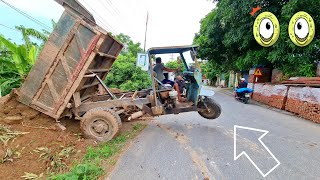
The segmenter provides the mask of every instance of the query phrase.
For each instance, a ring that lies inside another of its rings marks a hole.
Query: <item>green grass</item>
[[[131,131],[124,132],[114,139],[108,142],[103,143],[96,147],[91,146],[87,148],[87,151],[80,163],[74,166],[71,171],[63,174],[57,174],[50,177],[47,179],[54,180],[92,180],[97,179],[104,174],[104,170],[102,167],[102,162],[108,162],[112,166],[116,164],[116,160],[112,158],[119,154],[128,141],[134,138],[140,132],[147,126],[139,123],[133,126]]]

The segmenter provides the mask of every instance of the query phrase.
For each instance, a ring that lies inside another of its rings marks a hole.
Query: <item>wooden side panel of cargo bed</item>
[[[45,59],[38,59],[34,72],[31,72],[28,77],[30,81],[23,83],[26,87],[21,89],[20,95],[30,93],[26,96],[21,96],[20,101],[24,102],[28,105],[54,118],[58,119],[61,114],[56,114],[61,105],[69,101],[66,97],[78,76],[81,71],[87,71],[83,68],[87,60],[94,49],[96,44],[99,40],[100,34],[89,27],[85,22],[80,19],[75,19],[72,27],[64,31],[68,34],[63,43],[60,37],[54,38],[52,44],[50,41],[45,45],[51,45],[41,53],[44,54],[48,54]],[[65,24],[58,24],[57,28],[62,30]],[[37,85],[32,80],[32,78],[36,79]],[[67,14],[68,18],[72,18],[71,14]],[[60,19],[59,23],[64,23]],[[60,48],[56,46],[61,44]],[[33,92],[29,90],[33,88]],[[74,87],[72,91],[76,91]]]
[[[54,63],[55,59],[66,40],[71,30],[75,24],[76,20],[75,18],[71,16],[66,12],[64,12],[57,24],[56,28],[54,30],[50,36],[48,40],[40,54],[36,62],[33,66],[26,79],[22,85],[20,89],[19,95],[19,101],[27,105],[30,105],[34,96],[35,96],[41,86],[42,82],[44,81],[45,77],[53,63]]]

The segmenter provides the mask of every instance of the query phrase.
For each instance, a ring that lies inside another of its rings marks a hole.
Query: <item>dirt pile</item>
[[[66,119],[62,119],[60,124],[67,128],[64,132],[59,124],[59,127],[55,120],[16,101],[15,97],[13,95],[0,98],[0,179],[23,179],[23,175],[30,176],[47,176],[47,174],[61,172],[68,170],[73,162],[83,156],[87,147],[95,143],[91,140],[83,139],[80,132],[79,121]],[[31,174],[24,174],[26,173],[33,173]]]
[[[13,124],[17,123],[18,124],[24,120],[31,120],[41,115],[40,114],[38,111],[32,109],[27,106],[22,104],[17,101],[16,102],[16,97],[13,95],[10,94],[6,96],[0,99],[2,99],[0,102],[0,120],[5,122],[8,124]]]

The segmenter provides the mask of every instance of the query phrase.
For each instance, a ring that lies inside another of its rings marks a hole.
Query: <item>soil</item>
[[[80,121],[66,118],[61,120],[60,125],[57,125],[56,121],[50,117],[40,113],[16,101],[14,97],[10,98],[4,97],[7,99],[0,98],[0,125],[4,126],[11,130],[11,131],[28,132],[28,134],[24,134],[10,140],[6,146],[1,140],[0,142],[0,180],[12,179],[16,180],[19,179],[23,179],[21,176],[25,175],[25,172],[32,173],[38,175],[43,173],[45,177],[50,163],[49,161],[39,157],[41,153],[34,151],[38,148],[45,147],[50,149],[52,154],[58,154],[63,148],[73,147],[73,153],[70,153],[70,157],[61,159],[68,167],[66,171],[71,168],[73,164],[81,159],[85,153],[88,146],[94,146],[98,144],[93,140],[82,138],[80,130]],[[1,160],[5,157],[7,149],[10,149],[19,153],[21,157],[17,158],[12,158],[13,161],[8,161],[1,163]],[[134,124],[141,121],[135,121],[133,122],[123,123],[121,130],[122,132],[131,129]],[[62,130],[65,126],[66,130]],[[1,139],[1,131],[0,133],[0,139]]]

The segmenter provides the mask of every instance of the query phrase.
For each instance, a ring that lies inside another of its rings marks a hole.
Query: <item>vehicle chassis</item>
[[[152,69],[152,60],[149,58],[150,66],[150,74],[152,78],[152,89],[148,89],[134,92],[115,92],[107,87],[103,82],[120,52],[123,45],[96,24],[93,17],[80,4],[74,4],[76,1],[67,0],[61,3],[65,8],[64,12],[56,26],[23,84],[18,92],[18,101],[47,115],[59,121],[61,117],[69,117],[81,120],[80,125],[85,137],[93,138],[99,141],[108,141],[117,135],[121,126],[121,121],[120,117],[129,119],[138,117],[146,113],[152,116],[156,116],[164,114],[177,114],[182,112],[197,111],[200,113],[209,108],[199,108],[198,102],[207,100],[206,96],[199,98],[201,94],[199,86],[193,89],[197,92],[188,98],[194,102],[193,106],[181,108],[165,109],[159,99],[159,92],[162,90],[157,90]],[[201,77],[197,77],[198,84]],[[152,48],[148,53],[151,55]],[[219,109],[218,115],[220,115],[220,106]],[[83,17],[81,14],[87,14]]]

